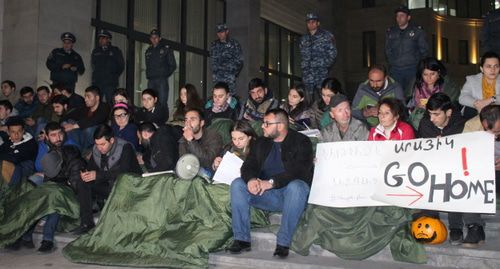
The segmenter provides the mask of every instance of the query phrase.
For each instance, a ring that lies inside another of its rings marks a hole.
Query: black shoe
[[[450,244],[453,245],[459,245],[462,243],[463,239],[463,231],[460,229],[450,229],[449,238]]]
[[[16,240],[15,242],[5,246],[5,248],[9,250],[16,251],[20,249],[21,245],[21,239]]]
[[[47,253],[52,251],[53,249],[54,251],[54,243],[51,241],[44,240],[41,242],[41,246],[38,249],[39,252],[42,252]]]
[[[273,256],[278,256],[280,258],[286,258],[289,254],[289,247],[282,246],[278,244],[277,245],[275,251],[274,250]]]
[[[484,243],[485,239],[485,233],[482,225],[472,224],[468,226],[468,230],[467,235],[463,241],[463,243],[462,243],[464,247],[469,247],[471,248],[476,247],[480,244]]]
[[[77,229],[76,228],[73,232],[74,235],[80,235],[84,234],[88,232],[93,228],[95,227],[95,224],[91,223],[92,224],[84,224],[80,225]]]
[[[226,251],[228,251],[232,254],[239,254],[243,251],[250,251],[251,249],[251,243],[249,242],[242,241],[238,240],[234,240],[232,244],[227,249],[226,247]]]

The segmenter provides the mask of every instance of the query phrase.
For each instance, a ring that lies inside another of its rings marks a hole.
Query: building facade
[[[276,97],[285,98],[290,86],[300,82],[301,76],[298,43],[300,36],[306,32],[305,13],[314,12],[319,14],[322,27],[334,33],[338,52],[336,63],[330,73],[341,81],[348,95],[353,96],[358,84],[366,79],[366,73],[370,65],[377,63],[385,63],[384,46],[386,29],[394,23],[394,9],[401,4],[407,4],[412,10],[412,21],[424,27],[433,55],[445,62],[451,78],[460,86],[466,75],[478,72],[479,57],[481,53],[480,38],[482,16],[499,5],[497,0],[411,0],[407,1],[389,0],[365,0],[351,1],[329,0],[302,0],[298,1],[272,0],[34,0],[11,1],[0,0],[0,80],[9,79],[15,81],[19,88],[23,86],[37,86],[49,84],[49,72],[45,66],[45,61],[51,49],[61,46],[60,33],[67,31],[73,32],[77,38],[75,49],[82,55],[87,71],[79,79],[76,90],[81,93],[90,83],[90,54],[96,43],[96,32],[100,29],[108,29],[113,35],[112,43],[121,48],[126,59],[126,70],[120,79],[120,86],[126,88],[138,105],[140,93],[146,86],[144,53],[149,45],[149,33],[152,28],[159,28],[163,37],[173,50],[177,61],[177,69],[170,79],[170,103],[175,101],[180,84],[191,83],[196,86],[201,96],[209,98],[212,85],[208,49],[211,41],[215,39],[215,24],[223,22],[227,23],[231,36],[241,43],[244,54],[244,65],[237,80],[237,94],[244,99],[247,95],[247,82],[254,77],[265,78]]]

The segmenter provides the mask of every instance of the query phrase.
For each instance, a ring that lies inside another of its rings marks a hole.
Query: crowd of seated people
[[[225,152],[230,151],[245,160],[263,127],[265,137],[273,137],[272,126],[286,123],[265,121],[266,116],[281,119],[282,115],[287,115],[286,128],[275,126],[286,135],[289,128],[298,131],[311,128],[321,129],[320,143],[353,140],[400,140],[433,137],[462,133],[467,119],[480,114],[471,120],[486,122],[475,129],[495,131],[496,123],[491,121],[499,111],[490,107],[497,107],[500,101],[499,56],[493,52],[486,52],[481,59],[481,73],[468,77],[460,93],[447,88],[446,67],[436,58],[425,58],[419,63],[412,95],[406,100],[400,85],[389,76],[383,65],[373,65],[368,71],[367,80],[359,85],[352,102],[345,96],[338,79],[326,78],[322,84],[321,98],[310,104],[301,84],[292,86],[289,90],[287,99],[281,104],[262,79],[254,78],[248,82],[248,98],[242,101],[230,94],[228,85],[223,82],[216,83],[211,90],[212,96],[204,103],[192,83],[180,86],[178,99],[172,114],[158,102],[158,94],[155,89],[143,89],[141,96],[141,107],[134,107],[125,89],[116,89],[110,102],[103,102],[100,88],[91,85],[84,90],[84,97],[59,85],[38,87],[36,91],[29,87],[22,87],[18,95],[13,81],[3,81],[0,97],[0,159],[12,162],[23,176],[39,183],[47,178],[41,164],[44,157],[52,151],[61,151],[63,146],[74,146],[85,157],[86,167],[81,171],[79,179],[75,181],[78,199],[81,204],[81,224],[77,233],[85,233],[93,227],[92,199],[106,199],[118,175],[123,172],[140,173],[173,169],[179,157],[188,153],[194,154],[200,161],[202,167],[213,172],[218,168]],[[450,218],[453,242],[474,245],[484,240],[484,221],[478,216],[459,215],[458,219]],[[225,119],[230,122],[229,133],[221,133],[209,127],[218,119]],[[465,218],[468,232],[464,239],[461,224]],[[481,113],[485,107],[489,108],[486,116]],[[435,217],[440,217],[436,212],[426,212]],[[230,136],[229,141],[223,141],[223,136]]]

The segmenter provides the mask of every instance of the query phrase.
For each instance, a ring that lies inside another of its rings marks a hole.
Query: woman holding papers
[[[289,90],[288,97],[287,101],[282,103],[280,107],[288,113],[289,117],[290,126],[294,129],[298,131],[309,129],[310,124],[311,126],[312,113],[308,106],[306,99],[305,101],[306,93],[304,87],[304,85],[300,84],[293,87]]]
[[[387,140],[403,140],[414,139],[415,137],[414,131],[412,126],[402,120],[404,106],[398,99],[390,97],[379,100],[378,106],[379,107],[378,114],[379,124],[376,126],[371,128],[368,140],[380,141]]]
[[[224,147],[224,151],[222,152],[221,156],[216,157],[212,165],[214,172],[218,168],[222,160],[222,156],[227,152],[231,152],[240,158],[244,160],[248,155],[250,148],[251,141],[255,140],[257,136],[254,130],[251,126],[249,122],[245,120],[239,120],[234,123],[230,130],[232,142]]]

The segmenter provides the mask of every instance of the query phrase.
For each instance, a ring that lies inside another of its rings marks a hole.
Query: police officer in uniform
[[[411,96],[412,83],[415,78],[418,62],[422,59],[428,56],[429,50],[429,46],[426,40],[426,34],[421,26],[414,25],[409,23],[411,18],[410,11],[407,6],[399,6],[395,11],[397,24],[387,29],[385,45],[385,52],[390,68],[389,72],[391,77],[401,85],[407,98]]]
[[[54,85],[61,84],[65,86],[68,90],[74,91],[78,76],[83,74],[85,70],[84,64],[81,57],[77,52],[73,50],[73,46],[76,41],[76,37],[70,32],[66,32],[61,35],[61,39],[63,43],[63,47],[54,49],[49,55],[46,62],[46,66],[50,71],[50,78]]]
[[[111,102],[113,93],[118,86],[118,80],[124,69],[124,60],[122,52],[118,47],[111,45],[112,34],[108,31],[103,29],[98,32],[98,46],[92,51],[91,62],[93,70],[92,77],[92,84],[100,88],[101,91],[104,95],[106,102]]]
[[[328,31],[319,27],[320,25],[319,17],[313,13],[308,13],[306,16],[306,20],[308,33],[307,33],[301,37],[299,47],[300,47],[302,76],[303,83],[310,100],[319,98],[320,92],[320,86],[323,80],[328,77],[329,68],[334,64],[337,54],[334,35]]]
[[[238,41],[229,37],[229,31],[226,24],[218,24],[216,28],[218,39],[212,42],[210,48],[210,61],[212,72],[213,83],[222,82],[226,82],[229,86],[231,95],[234,95],[236,91],[235,87],[236,77],[240,71],[243,65],[243,56],[241,47]]]
[[[148,80],[148,87],[154,90],[158,93],[159,101],[162,105],[168,109],[168,97],[169,91],[168,78],[176,70],[176,63],[173,52],[168,45],[162,43],[160,33],[158,29],[153,29],[150,33],[150,38],[151,46],[145,51],[146,65],[146,76]]]
[[[488,13],[484,20],[483,31],[483,38],[484,52],[492,51],[500,55],[500,9],[495,10]]]

